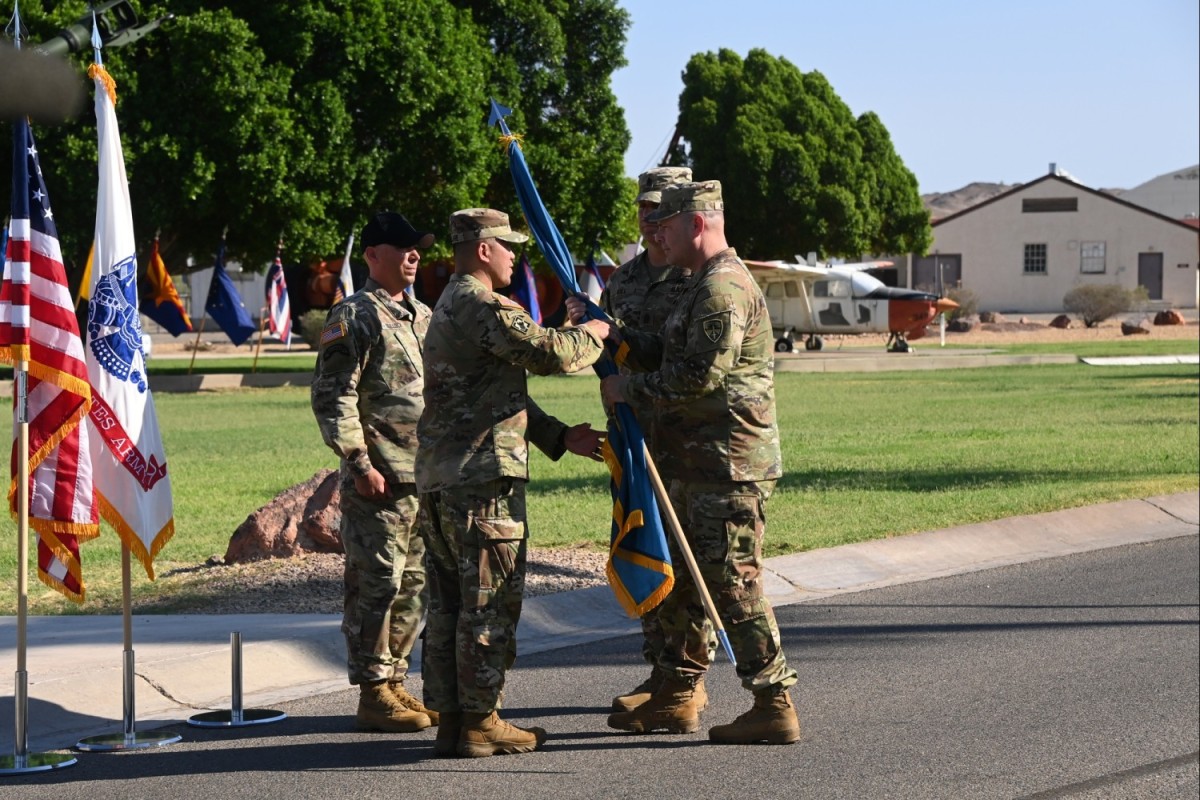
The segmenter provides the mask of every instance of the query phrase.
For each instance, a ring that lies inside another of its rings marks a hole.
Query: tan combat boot
[[[779,744],[790,744],[800,740],[800,727],[795,709],[787,689],[775,693],[769,692],[756,693],[753,707],[738,717],[730,724],[714,726],[709,730],[709,737],[712,742],[730,744],[751,744],[756,743]]]
[[[494,755],[526,753],[534,751],[543,744],[546,738],[546,731],[538,726],[524,729],[512,725],[500,719],[496,711],[486,714],[463,712],[461,732],[458,742],[458,754],[465,757],[485,757]]]
[[[360,688],[360,699],[356,719],[356,729],[362,731],[378,731],[404,733],[420,731],[431,726],[431,721],[426,714],[414,711],[401,704],[392,694],[384,680],[373,684],[363,684]]]
[[[648,678],[636,687],[628,694],[614,698],[612,705],[613,711],[631,711],[648,701],[652,694],[662,685],[663,679],[659,670],[655,669]],[[708,699],[704,682],[704,676],[699,676],[694,687],[695,699],[698,711],[702,711],[707,707]]]
[[[439,725],[439,712],[426,708],[419,699],[407,692],[403,685],[403,681],[391,680],[388,684],[389,689],[393,695],[401,704],[414,711],[425,714],[430,720],[433,725]]]
[[[648,677],[628,693],[614,698],[612,704],[612,711],[625,712],[631,711],[649,700],[653,693],[662,685],[663,676],[660,670],[655,668]]]
[[[440,758],[452,758],[458,755],[457,748],[461,733],[463,718],[462,712],[441,712],[436,737],[433,748],[434,756]]]
[[[699,729],[699,708],[696,702],[695,687],[690,683],[673,678],[667,678],[659,689],[644,703],[631,711],[612,713],[608,719],[608,727],[638,733],[647,733],[663,729],[670,733],[692,733]]]

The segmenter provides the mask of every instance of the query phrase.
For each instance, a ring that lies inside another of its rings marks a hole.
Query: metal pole
[[[76,744],[76,748],[83,751],[102,752],[138,749],[171,744],[180,741],[182,736],[178,734],[136,733],[135,694],[135,655],[133,647],[131,600],[131,562],[129,546],[122,542],[123,631],[123,725],[121,734],[104,734],[83,739]]]
[[[231,632],[232,672],[231,701],[231,721],[233,725],[239,725],[243,723],[242,680],[242,644],[240,632]]]
[[[29,428],[27,394],[27,376],[29,365],[27,361],[21,361],[14,365],[15,414],[17,426],[17,471],[16,480],[18,556],[17,595],[17,661],[14,679],[14,747],[12,756],[0,756],[0,775],[12,775],[44,771],[70,766],[78,760],[67,753],[28,753],[28,683],[27,660],[29,495]]]
[[[187,721],[190,726],[205,728],[229,728],[251,726],[281,721],[287,718],[286,713],[272,709],[243,709],[242,654],[242,641],[240,632],[231,632],[231,667],[232,671],[231,702],[231,710],[211,711],[193,715]]]

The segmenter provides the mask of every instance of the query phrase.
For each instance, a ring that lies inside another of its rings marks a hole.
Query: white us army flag
[[[115,109],[115,84],[103,67],[94,63],[88,73],[94,80],[99,149],[99,181],[86,353],[89,378],[93,388],[93,405],[89,417],[95,435],[91,437],[94,483],[101,514],[116,530],[131,553],[137,557],[153,580],[153,559],[174,533],[173,506],[166,459],[146,373],[137,292],[137,265],[128,186]]]

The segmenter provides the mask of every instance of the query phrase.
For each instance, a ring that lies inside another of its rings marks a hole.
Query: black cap
[[[386,244],[405,249],[416,247],[429,248],[435,239],[434,233],[416,230],[404,216],[395,212],[385,211],[376,213],[364,227],[361,239],[364,247],[372,247]]]

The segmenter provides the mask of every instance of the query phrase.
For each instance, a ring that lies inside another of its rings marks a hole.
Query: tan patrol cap
[[[635,202],[645,202],[660,203],[662,190],[670,186],[692,182],[692,172],[690,168],[684,167],[660,167],[643,172],[638,178],[638,189],[639,193]]]
[[[645,217],[648,221],[660,222],[686,211],[723,210],[723,205],[720,181],[712,180],[695,183],[687,183],[668,187],[663,190],[659,207]]]
[[[455,244],[493,238],[516,244],[525,242],[530,238],[526,234],[514,232],[510,226],[508,214],[497,210],[482,208],[471,208],[453,212],[450,217],[451,242]]]

